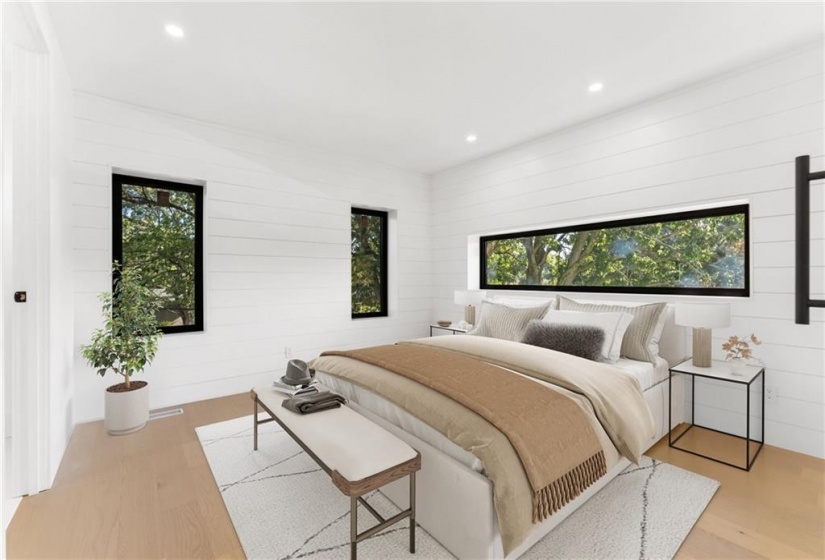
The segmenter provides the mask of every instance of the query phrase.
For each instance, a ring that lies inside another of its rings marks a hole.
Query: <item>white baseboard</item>
[[[255,387],[270,384],[282,374],[274,371],[264,371],[232,377],[205,381],[178,386],[166,387],[155,387],[150,382],[150,408],[153,410],[179,406],[189,403],[216,398],[249,391]],[[104,420],[101,415],[77,420],[78,424]],[[250,400],[250,415],[253,408]]]
[[[269,385],[282,374],[274,371],[264,371],[189,384],[171,387],[157,387],[153,389],[150,383],[150,400],[152,409],[170,407],[249,391],[255,387],[263,385]],[[250,401],[250,413],[253,406]]]

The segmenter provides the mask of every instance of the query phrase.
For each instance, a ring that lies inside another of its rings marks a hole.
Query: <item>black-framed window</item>
[[[203,187],[167,181],[113,174],[113,258],[124,266],[137,269],[142,282],[154,290],[161,300],[161,308],[158,312],[158,325],[164,333],[202,331],[204,327],[203,298]]]
[[[388,290],[387,281],[388,259],[387,253],[388,241],[388,213],[384,211],[356,208],[351,209],[351,298],[352,318],[383,317],[388,316]]]
[[[749,235],[749,208],[747,204],[537,230],[480,237],[480,288],[494,289],[659,294],[747,297],[750,288]]]

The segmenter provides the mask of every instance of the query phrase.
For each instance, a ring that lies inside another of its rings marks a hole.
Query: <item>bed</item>
[[[606,432],[597,434],[605,449],[606,473],[584,491],[546,519],[531,526],[529,534],[520,538],[517,546],[504,544],[493,497],[493,486],[479,458],[462,448],[420,419],[368,388],[338,375],[333,375],[319,367],[316,375],[319,381],[345,396],[354,409],[408,443],[421,453],[423,467],[419,475],[418,522],[435,538],[458,558],[517,558],[555,527],[631,463],[616,450]],[[623,359],[612,365],[637,379],[654,424],[652,435],[641,448],[645,451],[667,432],[668,365],[681,360],[685,354],[685,333],[673,323],[673,309],[669,305],[663,314],[664,324],[659,344],[659,357],[654,363]],[[402,509],[407,507],[407,491],[403,485],[389,485],[383,492]],[[674,412],[671,425],[677,424],[683,417],[683,387],[674,385]],[[432,339],[421,339],[421,344],[433,344]]]

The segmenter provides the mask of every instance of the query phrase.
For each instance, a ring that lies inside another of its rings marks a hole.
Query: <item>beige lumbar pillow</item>
[[[478,322],[474,329],[466,334],[516,341],[520,341],[528,325],[531,320],[541,319],[550,307],[549,303],[537,307],[525,308],[516,308],[494,303],[488,300],[483,300]]]
[[[666,303],[656,303],[637,306],[628,306],[590,303],[583,303],[558,295],[558,309],[570,311],[605,312],[621,312],[628,313],[634,316],[622,339],[621,355],[627,358],[656,364],[656,358],[658,354],[658,343],[663,326],[662,318],[666,307]]]

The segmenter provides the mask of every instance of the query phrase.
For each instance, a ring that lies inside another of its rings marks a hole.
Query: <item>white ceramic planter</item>
[[[748,372],[748,361],[740,358],[727,360],[727,361],[731,369],[731,373],[736,376],[742,376]]]
[[[148,383],[144,386],[135,390],[124,392],[105,392],[105,415],[104,424],[108,433],[112,435],[123,435],[135,432],[143,428],[148,420],[149,416],[149,388]]]

